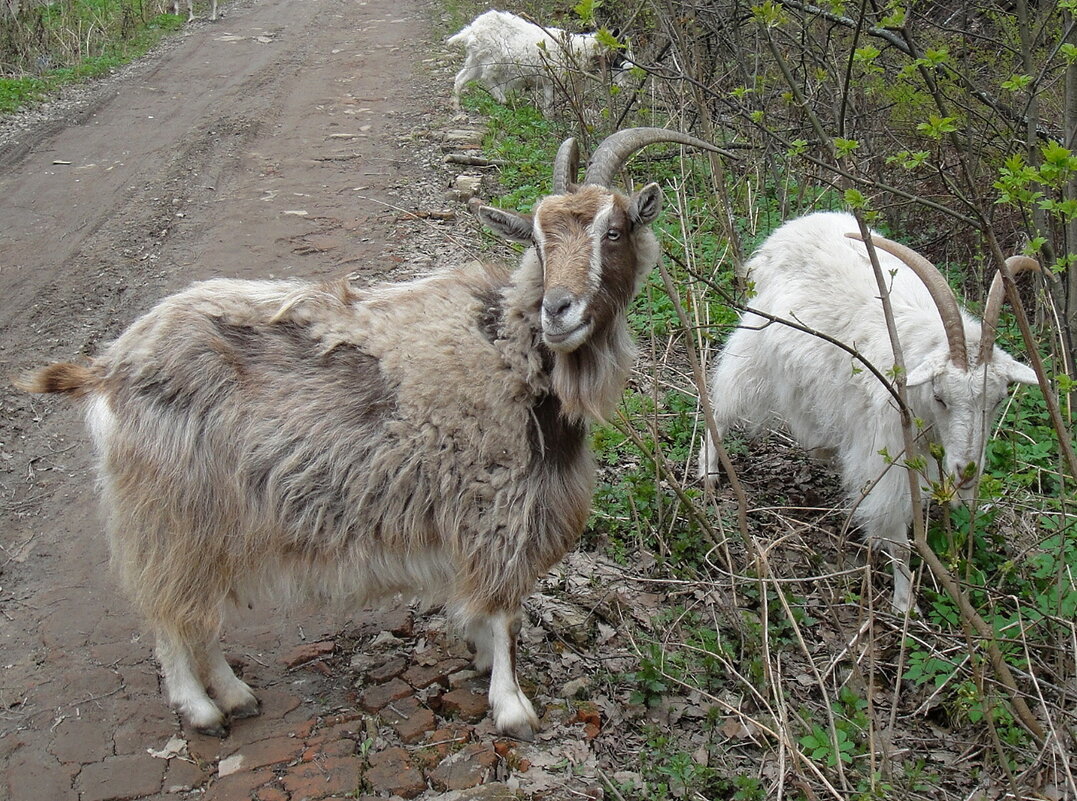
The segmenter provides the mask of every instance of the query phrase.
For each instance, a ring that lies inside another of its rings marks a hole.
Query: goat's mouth
[[[590,334],[592,323],[589,319],[570,329],[563,330],[544,328],[543,333],[543,341],[551,350],[562,352],[571,352],[580,346]]]

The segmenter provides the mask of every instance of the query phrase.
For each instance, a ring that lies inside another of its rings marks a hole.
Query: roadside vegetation
[[[487,122],[486,156],[503,160],[501,203],[522,209],[547,190],[552,153],[563,136],[577,136],[586,150],[618,126],[655,125],[679,128],[728,148],[737,160],[652,147],[635,159],[628,180],[657,180],[668,190],[660,225],[666,255],[631,312],[642,357],[617,417],[593,433],[602,469],[592,520],[581,546],[620,566],[628,583],[660,599],[649,618],[627,613],[619,623],[635,650],[634,668],[603,673],[600,658],[593,663],[605,691],[646,709],[624,725],[618,767],[639,772],[643,785],[610,786],[615,797],[647,799],[1077,798],[1077,539],[1072,425],[1077,306],[1077,55],[1071,4],[883,4],[646,0],[641,5],[585,2],[576,6],[528,1],[499,6],[569,30],[618,29],[640,66],[630,87],[592,82],[569,88],[557,112],[543,119],[527,95],[505,108],[476,85],[465,96],[465,108]],[[999,343],[1028,363],[1030,346],[1043,366],[1044,386],[1016,389],[990,444],[977,509],[948,508],[944,488],[925,486],[929,510],[917,526],[918,612],[907,619],[889,612],[889,567],[870,558],[848,523],[834,478],[776,432],[753,442],[732,437],[727,444],[744,492],[724,482],[711,495],[693,475],[700,436],[700,368],[731,330],[752,289],[736,276],[753,249],[779,222],[816,209],[845,209],[924,253],[947,273],[959,298],[973,311],[981,310],[988,282],[1003,258],[1019,251],[1038,258],[1046,273],[1019,283],[1020,309],[1005,305]],[[486,6],[458,1],[444,4],[447,33],[458,29]]]
[[[179,30],[186,16],[170,14],[171,3],[163,0],[59,0],[39,3],[14,1],[0,9],[0,113],[8,113],[44,99],[63,85],[89,78],[104,75],[144,54],[169,32]]]

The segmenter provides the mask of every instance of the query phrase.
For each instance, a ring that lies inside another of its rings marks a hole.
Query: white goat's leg
[[[460,97],[463,89],[468,82],[479,78],[482,72],[468,59],[455,77],[452,93],[452,106],[454,110],[460,110]]]
[[[257,716],[261,712],[258,699],[248,685],[236,676],[225,657],[218,640],[215,636],[206,643],[202,653],[203,668],[208,686],[212,691],[217,704],[223,713],[235,719]]]
[[[498,730],[507,735],[523,740],[531,740],[539,727],[538,719],[532,705],[520,689],[516,677],[516,639],[520,629],[519,613],[499,612],[479,620],[472,629],[485,628],[486,632],[475,639],[482,641],[483,637],[487,638],[492,656],[489,698],[491,712]]]
[[[215,736],[225,736],[224,716],[220,709],[209,697],[197,672],[199,660],[188,641],[175,631],[168,631],[162,628],[158,630],[156,650],[161,666],[166,696],[171,706],[179,713],[185,725],[199,732]]]
[[[762,384],[754,380],[742,366],[752,364],[752,354],[738,352],[735,340],[731,338],[726,351],[712,372],[708,385],[708,399],[718,436],[724,437],[729,427],[739,420],[748,421],[752,419],[752,412],[768,408],[769,400],[759,397],[759,390],[749,391],[747,387]],[[698,462],[698,475],[708,483],[716,482],[722,467],[708,421],[704,419],[704,443],[700,451]]]
[[[210,20],[214,21],[218,18],[217,4],[217,0],[211,0],[211,9]]]
[[[187,0],[188,22],[192,22],[194,18],[193,7],[193,0]]]
[[[905,542],[896,542],[889,539],[880,540],[881,549],[886,555],[892,566],[894,591],[892,602],[893,611],[899,615],[904,615],[914,609],[911,574],[909,562],[910,556],[910,548],[906,538]]]
[[[910,499],[906,484],[908,477],[903,469],[893,467],[882,475],[878,482],[860,502],[854,513],[854,517],[868,536],[869,544],[873,550],[883,553],[891,564],[893,576],[894,591],[892,606],[896,614],[904,614],[914,609],[910,566],[910,547],[908,532],[911,521]],[[850,463],[870,464],[870,457],[865,454],[862,460],[850,459]],[[850,477],[846,476],[847,487]]]

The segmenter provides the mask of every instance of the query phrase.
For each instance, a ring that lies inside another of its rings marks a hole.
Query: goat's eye
[[[606,234],[606,238],[611,241],[616,241],[620,239],[622,235],[621,231],[616,228],[610,228]]]
[[[946,401],[938,394],[935,394],[934,398],[936,402],[940,404],[944,409],[948,408]]]

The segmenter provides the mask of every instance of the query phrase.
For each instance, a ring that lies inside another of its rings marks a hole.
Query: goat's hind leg
[[[468,626],[468,636],[476,647],[476,667],[482,669],[488,660],[490,672],[489,702],[492,716],[499,731],[507,735],[523,740],[531,740],[539,727],[538,719],[533,707],[518,685],[516,674],[516,642],[520,627],[519,612],[510,613],[502,611],[480,617]]]

